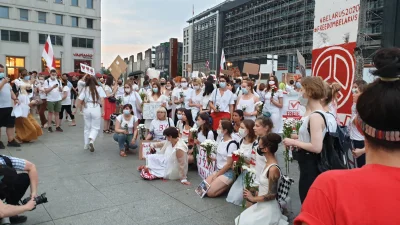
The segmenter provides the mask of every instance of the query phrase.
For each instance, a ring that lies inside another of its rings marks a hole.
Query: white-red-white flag
[[[47,66],[51,71],[51,69],[55,69],[55,64],[54,53],[50,37],[50,35],[48,35],[47,40],[45,44],[44,49],[42,53],[42,56],[45,61],[46,61]]]
[[[224,71],[224,66],[226,61],[225,58],[224,49],[222,49],[221,57],[220,68],[220,74],[223,69]]]
[[[209,61],[207,59],[206,64],[206,68],[209,69]]]

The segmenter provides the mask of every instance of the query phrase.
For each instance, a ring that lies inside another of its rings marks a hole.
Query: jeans
[[[365,154],[364,154],[360,156],[356,159],[357,163],[357,168],[360,168],[365,165],[366,161],[366,159]],[[365,147],[364,145],[364,141],[351,140],[353,144],[353,147],[356,148],[361,149]]]
[[[124,150],[126,145],[131,149],[136,149],[138,147],[137,144],[131,144],[133,138],[133,134],[127,134],[129,135],[123,134],[119,134],[115,133],[113,136],[114,141],[118,142],[119,148],[119,150]]]

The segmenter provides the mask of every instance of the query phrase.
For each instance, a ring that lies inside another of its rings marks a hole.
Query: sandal
[[[124,152],[126,151],[120,151],[120,156],[123,157],[127,157],[126,153]]]
[[[109,130],[103,130],[103,134],[104,133],[110,134]]]
[[[140,166],[136,169],[139,171],[143,171],[141,170],[145,169],[146,166],[144,165]]]

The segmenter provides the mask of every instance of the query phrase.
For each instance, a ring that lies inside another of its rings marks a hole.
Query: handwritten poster
[[[209,164],[207,161],[207,158],[206,153],[201,146],[200,148],[199,146],[199,153],[197,156],[197,162],[198,174],[204,179],[205,179],[215,171],[216,169],[215,161]],[[212,154],[212,157],[214,158],[217,156],[214,154]]]
[[[143,106],[143,119],[156,119],[157,117],[157,109],[161,107],[162,103],[144,103]]]
[[[150,151],[151,150],[150,145],[150,144],[154,143],[152,144],[159,142],[157,141],[142,141],[140,142],[139,155],[139,159],[142,160],[146,159],[147,155],[151,154]],[[158,151],[161,149],[156,149],[156,151]]]

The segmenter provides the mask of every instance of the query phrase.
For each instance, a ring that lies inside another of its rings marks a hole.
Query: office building
[[[192,61],[193,43],[193,32],[192,25],[189,25],[189,26],[183,29],[183,47],[182,66],[182,75],[185,77],[189,76],[188,75],[187,69],[187,65],[192,65]]]
[[[177,42],[177,39],[171,38],[169,42],[165,42],[160,44],[160,45],[155,47],[155,69],[159,70],[162,72],[162,76],[173,77],[177,75],[182,75],[182,59],[183,47],[183,43],[179,42]],[[171,63],[175,63],[174,64],[171,72]],[[171,55],[176,56],[176,60],[175,58],[171,58]]]
[[[46,1],[33,0],[29,1],[0,1],[0,27],[1,31],[0,54],[0,63],[7,66],[7,74],[13,79],[17,77],[19,69],[24,68],[29,70],[46,71],[46,66],[45,61],[41,57],[48,34],[52,42],[56,64],[56,69],[58,73],[65,72],[78,72],[80,68],[80,63],[84,63],[93,67],[99,71],[101,67],[101,1],[89,0],[50,0]]]

